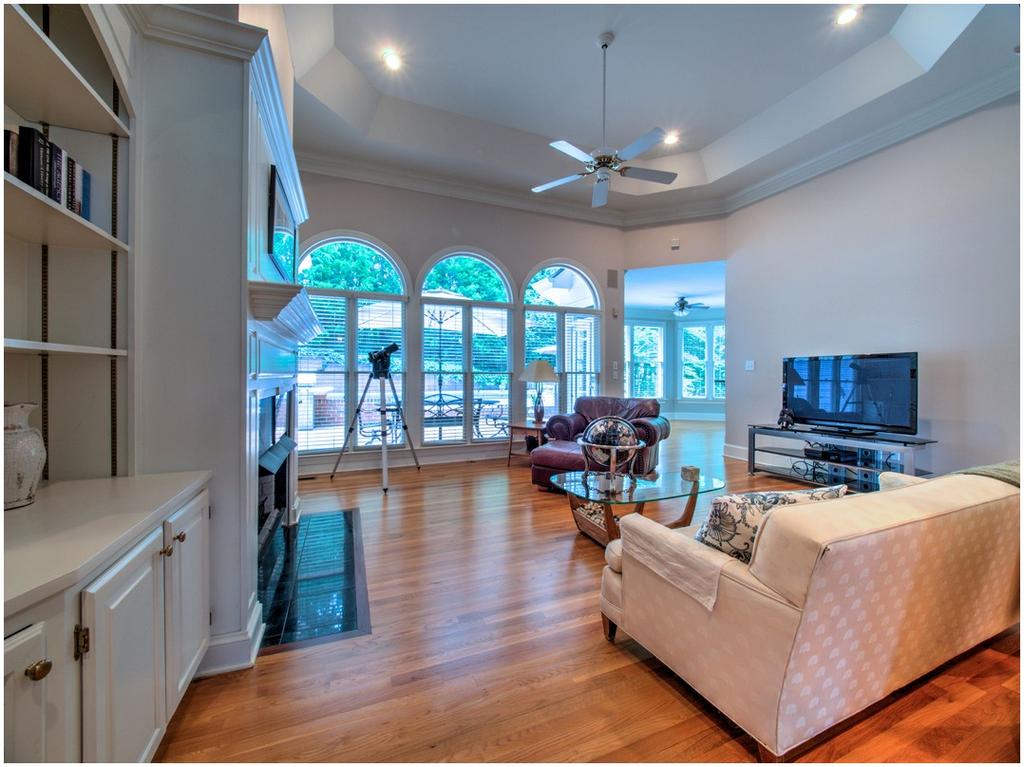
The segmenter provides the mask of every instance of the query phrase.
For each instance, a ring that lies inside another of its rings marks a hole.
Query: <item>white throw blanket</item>
[[[623,553],[634,558],[694,599],[710,612],[716,603],[720,570],[732,560],[727,554],[700,543],[681,531],[671,530],[638,514],[630,514],[621,519]]]

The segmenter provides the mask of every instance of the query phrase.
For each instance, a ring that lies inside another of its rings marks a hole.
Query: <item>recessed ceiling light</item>
[[[387,69],[391,71],[397,71],[401,69],[403,62],[401,56],[393,49],[387,48],[382,51],[381,56],[382,61]]]
[[[859,16],[859,9],[855,6],[850,6],[843,9],[836,18],[836,24],[841,25],[846,25],[854,21]]]
[[[662,142],[666,145],[673,145],[678,143],[679,139],[679,133],[676,131],[671,131],[666,134]]]

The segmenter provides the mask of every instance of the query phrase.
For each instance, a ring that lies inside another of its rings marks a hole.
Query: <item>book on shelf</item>
[[[49,146],[49,188],[48,193],[51,199],[61,205],[66,205],[67,183],[67,167],[68,155],[62,148],[51,142]]]
[[[44,194],[48,194],[48,143],[41,132],[28,126],[19,126],[18,153],[18,178],[28,185]]]
[[[46,139],[40,131],[28,126],[18,126],[17,130],[4,130],[5,145],[4,170],[51,199],[59,205],[91,221],[91,174],[64,149]]]
[[[18,164],[17,160],[18,150],[18,139],[19,135],[17,131],[6,129],[4,131],[4,171],[18,177]]]

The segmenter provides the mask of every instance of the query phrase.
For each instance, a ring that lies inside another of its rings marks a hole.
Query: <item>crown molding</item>
[[[251,60],[267,35],[266,30],[211,14],[177,5],[152,4],[152,5],[125,5],[126,12],[145,37],[182,47],[191,48],[209,53],[247,61]]]
[[[299,152],[298,163],[301,170],[335,177],[449,197],[610,226],[625,230],[723,216],[963,116],[1020,91],[1019,66],[1013,65],[987,79],[962,88],[938,99],[913,112],[863,136],[724,197],[696,200],[684,204],[660,209],[631,211],[597,210],[560,202],[540,202],[534,197],[473,184],[417,174],[383,166],[369,166],[355,161]]]
[[[271,49],[269,37],[264,37],[250,63],[251,86],[271,151],[272,160],[277,169],[278,177],[281,181],[296,225],[300,225],[310,218],[294,151],[286,113]]]
[[[475,184],[455,181],[401,170],[388,166],[373,166],[356,161],[303,152],[297,152],[300,170],[317,174],[448,197],[535,213],[618,227],[623,226],[623,213],[605,209],[595,209],[549,200],[543,201],[532,195],[521,194]]]

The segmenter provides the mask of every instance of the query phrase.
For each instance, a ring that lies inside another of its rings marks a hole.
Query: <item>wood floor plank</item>
[[[166,761],[755,761],[756,744],[627,635],[612,644],[603,639],[597,603],[604,550],[576,532],[565,497],[533,488],[526,459],[507,468],[502,460],[392,470],[389,494],[379,492],[379,472],[355,472],[300,482],[305,513],[360,508],[373,633],[263,656],[252,669],[193,682],[169,726],[156,758]],[[1012,731],[1019,723],[1019,631],[1011,631],[895,695],[885,707],[804,755],[802,760],[894,760],[910,758],[1011,761],[1019,758],[1019,739]],[[663,470],[693,463],[725,478],[729,492],[791,488],[793,483],[763,475],[747,477],[744,463],[722,458],[723,425],[704,422],[677,422],[661,456]],[[681,509],[679,502],[648,504],[645,514],[663,523],[675,520]],[[710,497],[701,497],[694,520],[706,516]]]

